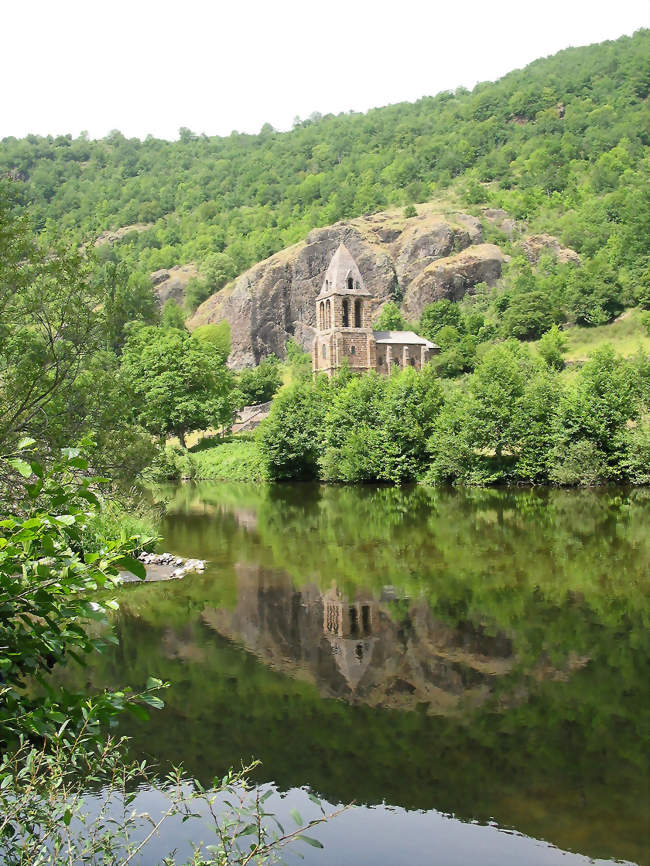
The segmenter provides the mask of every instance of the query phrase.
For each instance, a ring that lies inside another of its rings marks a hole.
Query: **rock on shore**
[[[179,579],[192,572],[202,573],[206,566],[205,560],[179,557],[169,553],[156,554],[143,552],[137,558],[146,566],[146,582],[156,582],[174,579]],[[121,583],[135,582],[140,582],[139,578],[128,572],[120,572]]]

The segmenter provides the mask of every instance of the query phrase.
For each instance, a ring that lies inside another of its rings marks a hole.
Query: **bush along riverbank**
[[[595,351],[586,363],[570,377],[539,357],[526,345],[513,340],[488,348],[473,374],[452,382],[439,379],[433,369],[399,371],[387,378],[372,373],[357,377],[345,371],[330,381],[324,378],[300,382],[283,390],[274,400],[269,417],[254,434],[223,441],[204,440],[188,452],[174,453],[176,475],[200,479],[265,480],[317,480],[350,483],[379,481],[397,483],[420,481],[432,484],[548,484],[564,486],[588,486],[609,483],[650,484],[650,359],[643,353],[626,360],[606,346]]]
[[[118,640],[108,628],[107,612],[119,605],[107,593],[118,586],[125,571],[140,579],[145,579],[145,561],[171,558],[135,553],[150,546],[153,538],[103,534],[109,525],[115,529],[114,514],[105,519],[99,491],[106,480],[90,475],[89,463],[78,448],[66,448],[48,468],[32,457],[35,440],[24,438],[13,452],[0,456],[0,474],[14,477],[14,502],[0,502],[0,747],[0,863],[14,865],[44,863],[59,866],[80,862],[128,863],[142,855],[164,863],[243,864],[277,859],[278,850],[294,840],[323,848],[319,841],[301,832],[328,819],[324,810],[311,822],[294,817],[295,830],[267,827],[265,800],[270,796],[247,783],[246,775],[255,765],[214,778],[207,789],[178,768],[165,767],[159,776],[145,764],[129,760],[125,739],[116,740],[107,732],[110,721],[126,710],[142,721],[148,719],[148,710],[164,706],[159,694],[167,684],[150,675],[140,689],[93,690],[89,682],[80,694],[63,687],[52,668],[86,664],[86,658]],[[175,817],[191,821],[210,812],[213,828],[190,856],[176,859],[177,846],[185,840],[176,827],[169,842],[174,851],[150,851],[161,827]],[[159,795],[150,813],[139,811],[134,791],[141,786],[154,787]],[[202,571],[203,561],[193,560],[182,564]]]

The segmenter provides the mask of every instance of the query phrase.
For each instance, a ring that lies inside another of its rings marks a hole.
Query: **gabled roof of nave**
[[[367,291],[359,268],[354,258],[345,245],[341,243],[334,254],[327,269],[321,290],[316,300],[322,299],[332,294],[348,294],[362,296],[372,294]],[[358,288],[348,289],[347,279],[351,277]]]

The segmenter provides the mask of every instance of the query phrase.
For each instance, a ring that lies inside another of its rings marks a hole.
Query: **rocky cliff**
[[[401,210],[384,212],[313,230],[304,241],[282,251],[255,265],[202,304],[188,322],[190,328],[224,319],[230,323],[232,347],[230,365],[236,368],[255,364],[270,352],[283,357],[286,342],[292,335],[307,351],[312,347],[315,319],[315,301],[331,256],[342,241],[357,259],[367,287],[374,295],[374,318],[378,315],[383,304],[392,297],[403,296],[403,309],[410,318],[417,318],[426,305],[439,298],[447,297],[458,300],[480,282],[492,282],[499,277],[505,257],[499,248],[491,244],[483,244],[480,219],[463,213],[441,213],[432,205],[418,205],[418,215],[405,219]]]
[[[305,240],[279,252],[252,267],[204,302],[187,322],[189,328],[226,319],[230,323],[232,348],[229,364],[235,368],[254,365],[270,353],[284,358],[286,341],[292,336],[309,352],[314,337],[315,299],[321,287],[330,259],[342,241],[354,256],[363,275],[366,288],[373,294],[373,321],[377,318],[384,303],[391,298],[401,298],[402,309],[407,319],[416,320],[428,304],[444,298],[459,301],[479,283],[493,284],[501,277],[503,265],[509,258],[497,244],[483,242],[481,219],[461,212],[443,212],[433,203],[417,205],[417,216],[405,218],[402,210],[388,211],[312,230]],[[522,253],[534,264],[544,252],[564,262],[580,263],[576,252],[561,245],[558,239],[549,235],[523,235],[523,228],[504,211],[485,208],[482,214],[484,220],[497,226],[510,240],[519,244]],[[182,302],[183,286],[173,291],[181,277],[188,279],[193,265],[153,274],[154,279],[165,278],[155,289],[161,301],[170,295]]]

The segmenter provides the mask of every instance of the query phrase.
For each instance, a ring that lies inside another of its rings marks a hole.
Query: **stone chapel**
[[[330,376],[339,369],[346,359],[353,373],[372,370],[388,375],[395,366],[410,366],[421,369],[433,355],[440,353],[440,347],[410,331],[375,331],[371,323],[371,293],[367,291],[358,264],[342,242],[330,261],[321,290],[316,300],[316,334],[312,349],[312,364],[314,373],[322,372]]]

